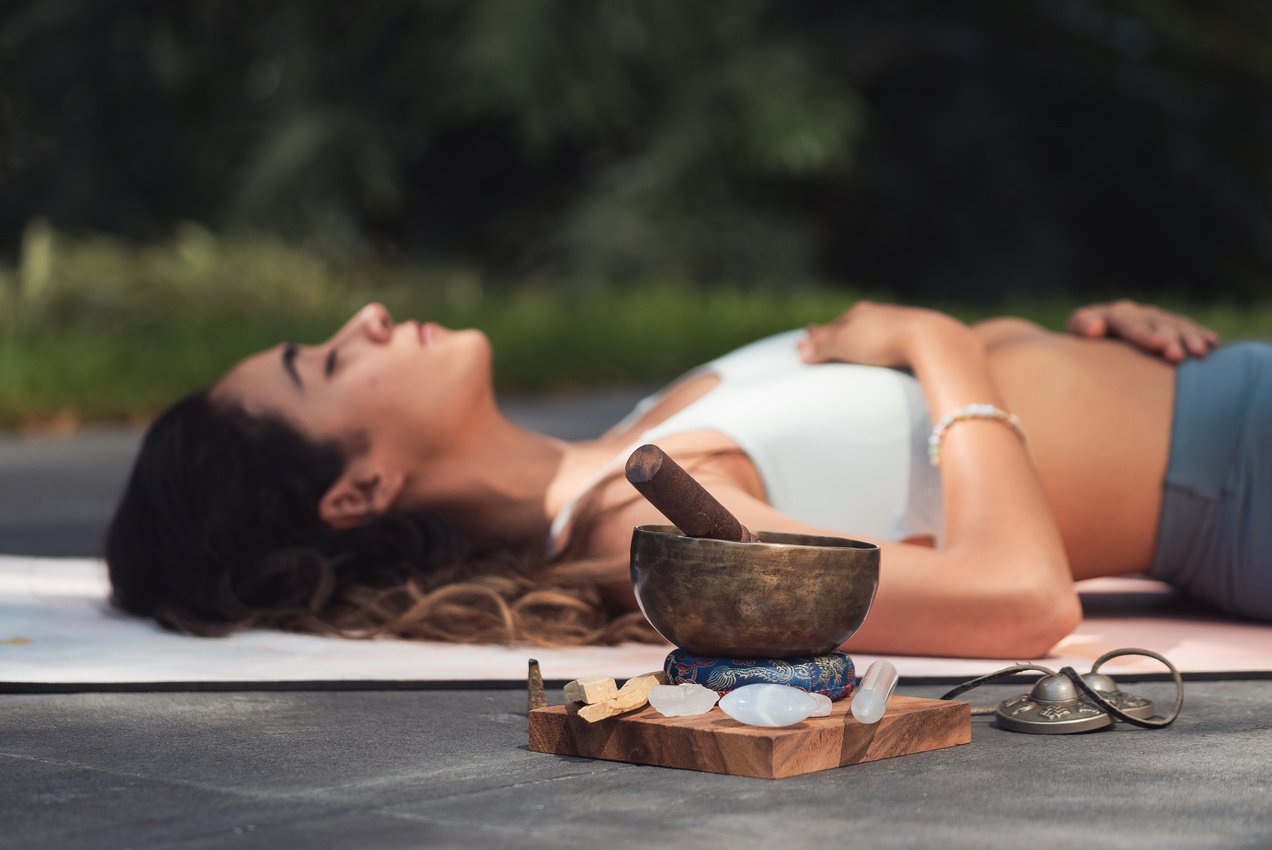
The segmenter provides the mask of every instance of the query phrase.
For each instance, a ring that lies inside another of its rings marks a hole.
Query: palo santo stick
[[[602,703],[617,696],[618,691],[616,683],[613,678],[598,674],[594,674],[579,678],[566,684],[564,690],[564,697],[567,702],[582,702],[590,705]]]
[[[584,705],[578,712],[578,716],[582,718],[589,723],[594,723],[600,720],[615,716],[623,712],[615,706],[615,701],[611,699],[604,702],[590,705]]]
[[[648,696],[653,687],[660,684],[666,684],[667,680],[665,673],[659,671],[655,673],[644,674],[629,679],[618,692],[614,699],[619,708],[624,711],[640,707],[648,702]]]
[[[640,708],[647,704],[649,693],[655,685],[666,684],[667,680],[665,673],[659,671],[634,677],[627,681],[614,697],[600,703],[587,705],[578,710],[578,716],[591,723]]]

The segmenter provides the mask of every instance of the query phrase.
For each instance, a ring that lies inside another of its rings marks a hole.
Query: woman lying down
[[[1186,318],[1128,301],[1083,308],[1063,336],[1011,317],[969,326],[935,311],[861,302],[830,323],[761,340],[688,373],[595,440],[567,442],[525,429],[504,418],[492,393],[490,341],[481,332],[393,319],[381,305],[368,305],[321,345],[283,344],[243,360],[218,382],[179,401],[150,427],[111,527],[106,553],[117,606],[186,632],[214,636],[247,627],[460,641],[606,642],[652,635],[635,607],[626,564],[633,526],[666,521],[623,479],[623,463],[636,445],[657,442],[750,528],[855,537],[880,543],[883,568],[875,604],[847,648],[870,652],[1023,658],[1043,654],[1081,619],[1074,580],[1144,571],[1234,615],[1272,621],[1272,345],[1247,343],[1217,348],[1214,334]]]

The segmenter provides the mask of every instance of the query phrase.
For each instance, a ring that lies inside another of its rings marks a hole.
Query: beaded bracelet
[[[928,440],[928,448],[929,460],[933,466],[940,466],[942,443],[945,433],[957,422],[974,419],[992,420],[1002,422],[1014,430],[1023,443],[1028,447],[1028,440],[1019,417],[988,403],[972,403],[956,409],[942,417],[933,428]]]

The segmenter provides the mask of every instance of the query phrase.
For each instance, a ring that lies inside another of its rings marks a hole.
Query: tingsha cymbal
[[[1065,674],[1052,674],[1039,679],[1029,694],[1010,698],[999,705],[996,716],[1001,727],[1009,730],[1037,734],[1064,734],[1093,731],[1112,725],[1113,719],[1104,709],[1087,698]],[[1145,719],[1153,717],[1154,709],[1151,701],[1120,690],[1112,678],[1104,674],[1093,672],[1081,677],[1085,683],[1116,708],[1134,717]]]
[[[996,715],[1000,727],[1013,731],[1040,734],[1065,734],[1098,730],[1111,725],[1113,721],[1110,715],[1084,698],[1072,682],[1061,673],[1042,677],[1028,694],[1010,698],[999,705]]]

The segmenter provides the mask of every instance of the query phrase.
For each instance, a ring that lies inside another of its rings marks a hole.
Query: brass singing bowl
[[[630,571],[636,598],[648,622],[669,642],[691,653],[708,656],[774,658],[819,655],[836,649],[862,626],[878,585],[880,551],[874,544],[843,538],[758,531],[759,544],[686,537],[673,526],[636,526],[632,537]]]

